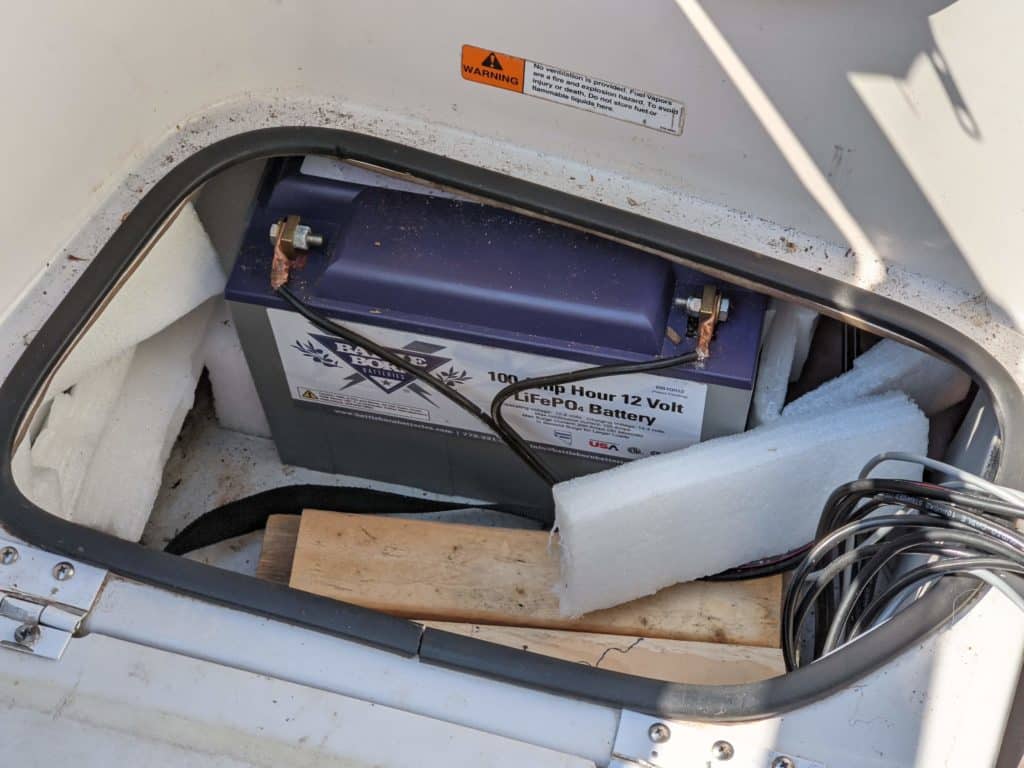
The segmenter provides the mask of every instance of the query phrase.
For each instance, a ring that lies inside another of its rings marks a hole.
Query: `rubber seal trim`
[[[846,687],[919,641],[964,608],[961,587],[937,589],[870,635],[799,671],[755,684],[739,686],[696,686],[654,681],[564,662],[436,630],[425,630],[417,624],[162,553],[56,518],[25,500],[12,479],[12,446],[35,395],[62,354],[168,216],[207,180],[237,163],[280,155],[323,154],[364,161],[456,188],[653,249],[685,262],[846,313],[939,353],[971,373],[989,395],[1001,430],[1003,460],[994,479],[1019,488],[1024,474],[1024,397],[1009,374],[981,345],[931,317],[864,290],[671,225],[378,138],[328,128],[286,127],[247,132],[212,144],[182,161],[151,189],[127,217],[34,338],[0,388],[0,525],[31,544],[97,565],[122,576],[363,643],[436,664],[565,695],[670,717],[722,721],[762,718],[793,709]]]

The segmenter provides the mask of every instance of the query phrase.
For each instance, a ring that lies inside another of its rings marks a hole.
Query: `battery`
[[[320,158],[272,160],[261,183],[225,293],[282,462],[316,470],[389,482],[446,494],[505,503],[550,504],[550,489],[482,423],[407,373],[358,346],[319,330],[290,308],[270,287],[271,225],[294,214],[324,240],[291,275],[289,288],[306,304],[394,352],[488,410],[493,396],[510,382],[602,364],[639,362],[691,351],[697,343],[684,303],[714,281],[708,276],[643,251],[604,238]],[[567,479],[745,429],[755,375],[765,307],[764,296],[733,286],[721,286],[730,303],[728,320],[719,324],[707,361],[648,374],[630,374],[521,392],[506,402],[503,412],[511,426],[532,445],[557,478]]]

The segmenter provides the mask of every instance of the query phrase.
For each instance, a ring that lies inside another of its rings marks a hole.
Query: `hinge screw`
[[[733,745],[729,742],[724,740],[719,740],[712,745],[711,752],[713,759],[720,761],[726,761],[732,759],[735,753]]]
[[[0,551],[0,562],[4,565],[10,565],[16,562],[19,558],[19,553],[17,549],[11,546],[4,546]]]
[[[770,768],[796,768],[796,762],[791,758],[784,755],[780,755],[773,759],[770,765]]]
[[[659,722],[650,726],[648,733],[650,741],[654,743],[663,743],[668,741],[671,736],[671,732],[668,726]]]
[[[53,575],[56,580],[61,581],[66,581],[71,579],[75,573],[75,567],[69,562],[64,561],[57,564],[53,570]]]
[[[32,649],[36,644],[40,636],[40,630],[38,624],[22,624],[14,630],[13,636],[15,643],[27,649]]]

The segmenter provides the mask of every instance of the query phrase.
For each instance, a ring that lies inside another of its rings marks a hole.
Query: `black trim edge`
[[[1009,373],[976,342],[927,315],[870,292],[746,250],[654,220],[389,141],[340,130],[302,126],[262,129],[221,140],[186,158],[157,182],[120,226],[34,338],[0,388],[0,428],[3,438],[0,460],[0,525],[29,543],[103,567],[122,576],[410,656],[417,654],[425,661],[578,698],[672,717],[726,721],[767,717],[806,704],[849,685],[924,638],[950,618],[962,591],[955,586],[935,591],[869,635],[817,663],[784,676],[744,686],[695,686],[652,681],[504,648],[480,640],[422,628],[417,624],[165,554],[56,518],[26,500],[12,481],[12,446],[35,395],[62,354],[138,254],[182,201],[211,177],[239,162],[278,155],[324,154],[362,160],[463,190],[643,246],[780,293],[859,317],[867,323],[934,350],[972,373],[987,391],[1000,424],[1003,447],[997,481],[1018,488],[1024,479],[1024,398]]]

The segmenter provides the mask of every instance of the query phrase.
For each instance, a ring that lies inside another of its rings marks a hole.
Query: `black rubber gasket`
[[[573,697],[668,717],[720,721],[755,719],[794,709],[849,686],[927,636],[952,617],[964,590],[954,585],[936,590],[864,638],[801,670],[758,683],[738,686],[704,686],[667,683],[591,668],[436,630],[385,615],[142,547],[52,516],[23,497],[11,477],[12,446],[35,395],[62,354],[138,254],[180,203],[211,177],[241,162],[274,156],[316,154],[360,160],[404,172],[643,246],[738,280],[828,307],[938,352],[973,375],[990,397],[1001,431],[1002,459],[995,480],[1020,488],[1024,474],[1024,397],[1009,374],[979,343],[927,315],[867,291],[746,250],[651,219],[389,141],[340,130],[305,127],[282,127],[249,132],[214,143],[180,162],[146,194],[105,245],[34,338],[0,388],[0,428],[3,438],[0,459],[0,522],[6,530],[33,545],[97,565],[122,576],[363,643],[428,662]]]

